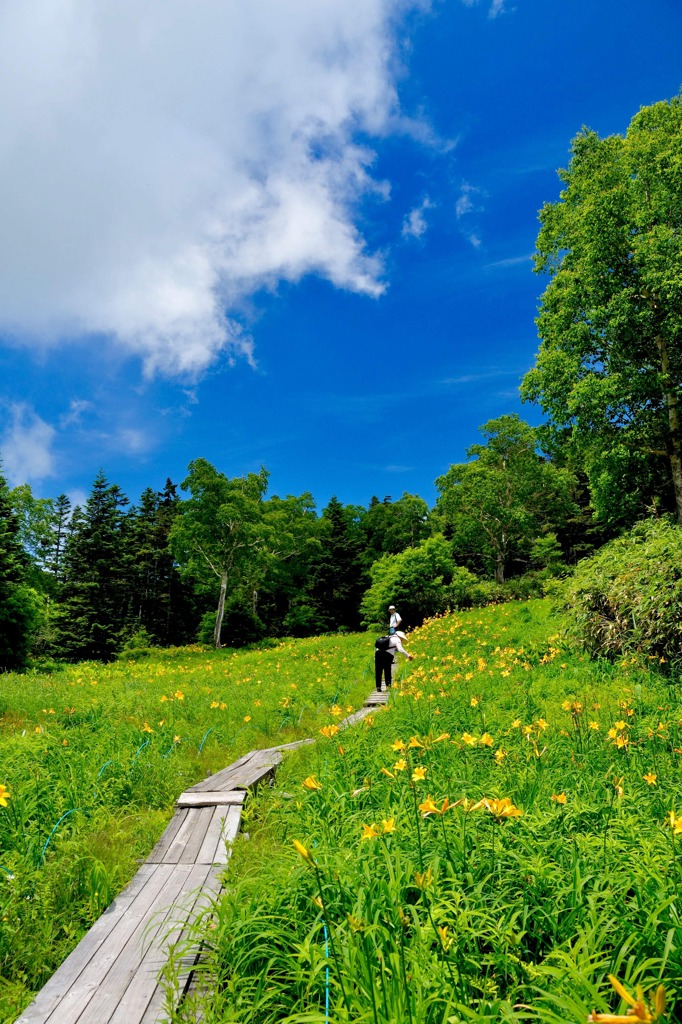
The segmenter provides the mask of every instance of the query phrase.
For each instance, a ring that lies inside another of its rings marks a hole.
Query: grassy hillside
[[[289,756],[278,773],[276,786],[248,807],[247,838],[238,838],[216,922],[205,928],[212,995],[204,1009],[204,1022],[344,1021],[401,1024],[535,1019],[585,1022],[592,1010],[624,1014],[641,984],[644,1001],[628,1020],[651,1020],[662,1008],[662,983],[671,1006],[682,977],[682,935],[680,885],[682,715],[679,688],[636,657],[622,664],[594,663],[563,649],[545,603],[533,602],[454,615],[432,621],[413,634],[411,648],[419,655],[389,706],[358,727],[337,735],[330,715],[316,744]],[[178,1019],[195,1020],[191,1006]]]
[[[161,651],[141,661],[102,665],[88,662],[47,675],[0,675],[0,1021],[12,1020],[137,869],[169,820],[173,803],[182,790],[250,750],[312,734],[321,723],[358,707],[370,686],[371,642],[366,636],[342,636],[284,643],[268,650],[250,652],[210,651],[194,648]]]

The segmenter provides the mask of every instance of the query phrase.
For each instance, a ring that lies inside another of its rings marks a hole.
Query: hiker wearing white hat
[[[400,614],[396,610],[395,606],[391,605],[388,610],[389,612],[389,635],[395,634],[402,621]]]

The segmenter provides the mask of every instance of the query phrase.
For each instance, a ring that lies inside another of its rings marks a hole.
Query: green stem
[[[362,944],[367,966],[373,1012],[374,1024],[378,1024],[378,1020],[375,995],[374,984],[373,957],[372,959],[368,953],[367,946],[366,935],[362,931]]]
[[[412,1010],[411,1005],[411,995],[406,972],[404,935],[403,922],[399,920],[400,948],[400,955],[404,989],[408,1012],[409,1024],[413,1024]]]
[[[337,955],[336,950],[331,923],[327,919],[320,873],[319,867],[313,863],[315,873],[319,896],[323,909],[323,919],[327,929],[332,956],[336,969],[345,1007],[349,1015],[351,1011],[343,980],[340,961]]]

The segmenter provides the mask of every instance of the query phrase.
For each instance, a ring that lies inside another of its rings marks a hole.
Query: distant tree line
[[[112,659],[126,646],[186,644],[195,641],[236,646],[269,637],[309,635],[384,623],[388,604],[395,601],[410,626],[446,608],[499,599],[538,588],[542,579],[559,571],[593,545],[594,530],[587,507],[580,508],[575,477],[540,454],[536,432],[516,416],[505,416],[482,427],[485,444],[471,446],[468,463],[452,467],[437,483],[440,496],[432,510],[420,496],[372,498],[367,507],[343,504],[335,497],[318,513],[312,495],[269,497],[267,470],[231,479],[204,459],[193,460],[180,487],[168,480],[160,492],[147,487],[135,505],[100,472],[84,505],[72,508],[65,494],[53,499],[36,498],[27,484],[11,490],[0,481],[0,583],[3,587],[2,668],[21,666],[29,653],[69,660]]]
[[[21,666],[31,654],[70,659],[111,659],[125,646],[170,645],[196,641],[235,645],[283,635],[299,636],[384,623],[387,604],[396,603],[410,626],[444,609],[533,593],[644,517],[668,513],[682,521],[682,100],[678,98],[641,109],[624,135],[603,139],[584,129],[575,140],[560,199],[543,207],[536,256],[537,270],[550,275],[537,320],[541,344],[536,363],[522,382],[522,398],[539,404],[548,420],[536,430],[515,415],[500,416],[481,427],[482,441],[469,447],[466,462],[454,465],[436,481],[439,497],[432,509],[416,494],[372,499],[367,506],[344,505],[335,497],[318,513],[312,495],[269,497],[267,470],[232,479],[202,458],[192,462],[180,487],[168,480],[161,492],[148,487],[135,505],[100,472],[84,507],[71,508],[68,497],[36,498],[27,484],[10,491],[0,476],[0,669]]]

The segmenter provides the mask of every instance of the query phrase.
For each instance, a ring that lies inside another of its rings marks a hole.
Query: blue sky
[[[566,164],[570,140],[584,123],[602,135],[624,131],[639,106],[675,96],[682,82],[682,10],[676,1],[548,0],[394,0],[206,0],[200,7],[177,0],[28,1],[0,9],[0,111],[3,117],[0,265],[0,453],[11,485],[27,481],[43,497],[65,492],[81,500],[100,467],[135,500],[145,486],[183,480],[189,460],[204,456],[230,476],[267,466],[273,494],[312,492],[320,508],[335,494],[346,503],[410,491],[434,501],[434,480],[478,440],[477,428],[489,419],[513,410],[535,423],[540,413],[519,403],[518,384],[537,352],[534,312],[545,283],[531,271],[539,207],[559,197],[557,168]]]

